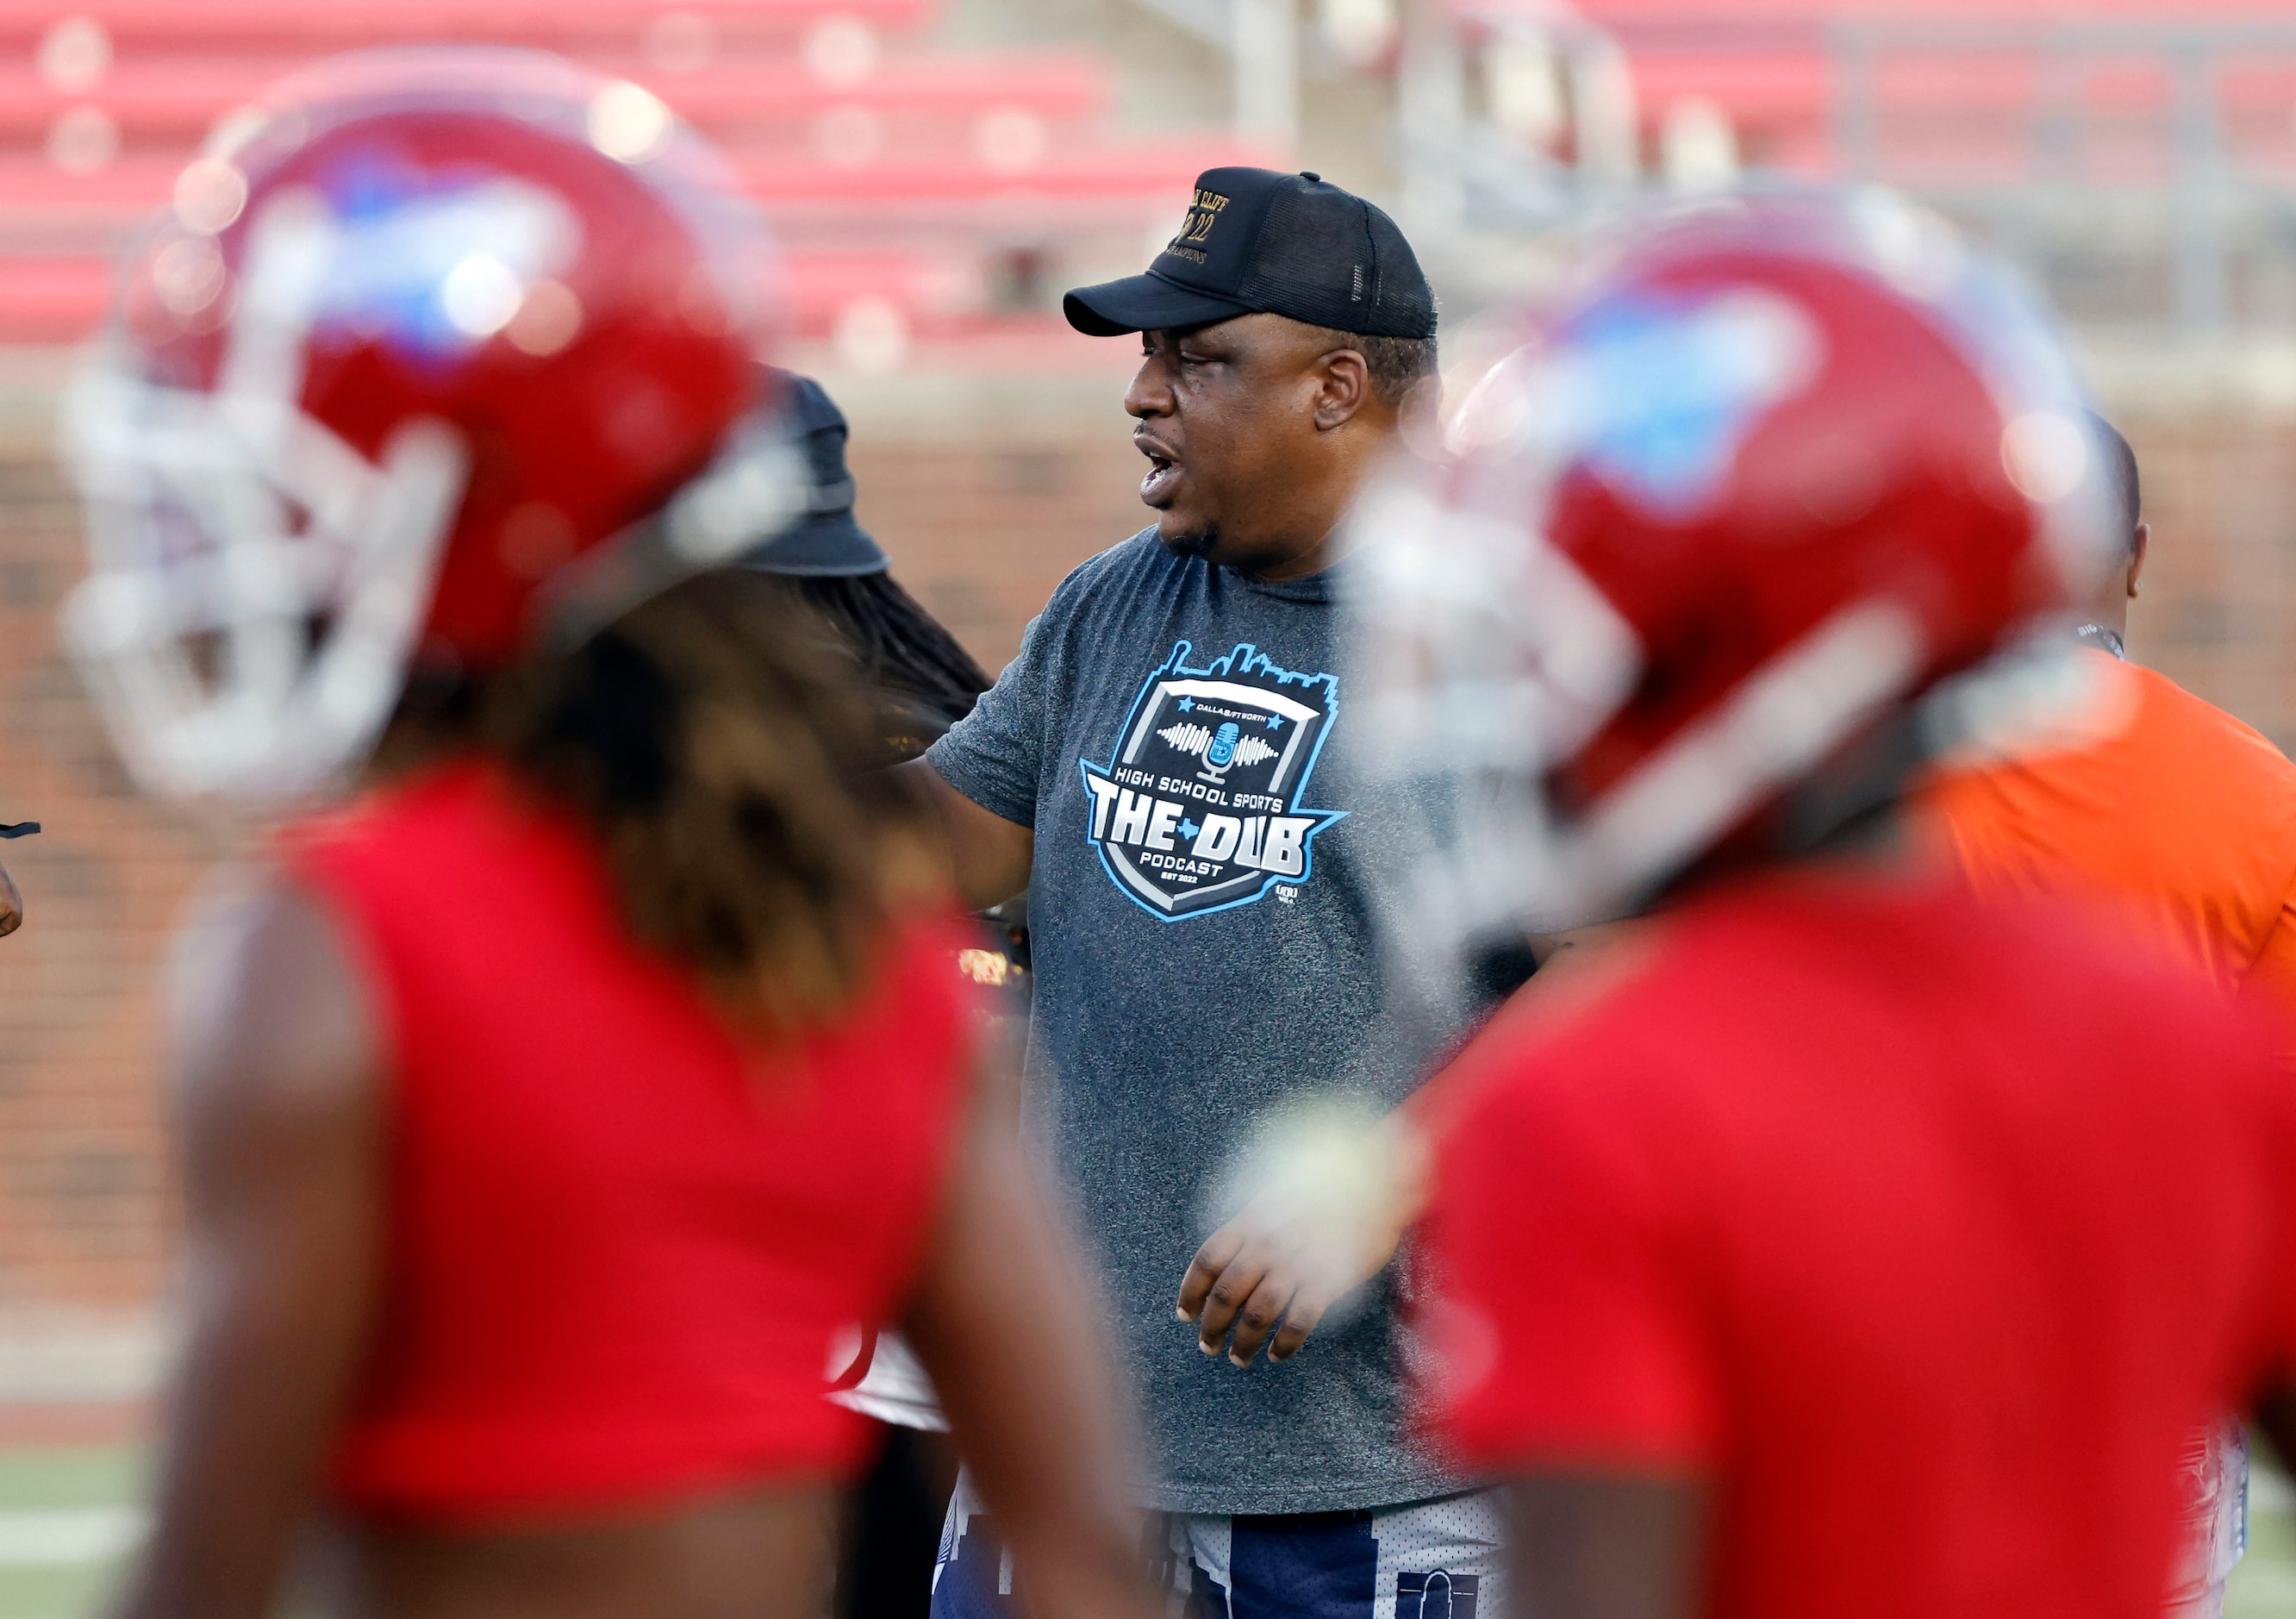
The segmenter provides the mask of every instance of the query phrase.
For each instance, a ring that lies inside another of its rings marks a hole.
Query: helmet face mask
[[[458,433],[433,417],[402,423],[372,463],[283,396],[174,389],[143,382],[112,356],[98,355],[82,375],[66,408],[67,445],[83,492],[94,571],[65,604],[64,637],[135,776],[152,791],[190,799],[221,793],[261,799],[296,798],[317,787],[364,756],[393,709],[435,585],[439,555],[464,490],[468,455]]]
[[[1385,485],[1370,494],[1353,519],[1365,536],[1350,601],[1367,694],[1357,711],[1376,768],[1398,777],[1452,785],[1454,835],[1427,843],[1412,886],[1415,927],[1475,942],[1508,931],[1551,932],[1569,925],[1574,904],[1568,836],[1539,788],[1548,762],[1567,756],[1617,710],[1640,672],[1640,651],[1631,628],[1570,561],[1515,515],[1447,505],[1432,466],[1397,465]]]
[[[1628,915],[1687,875],[1726,859],[1788,856],[1888,793],[1923,727],[1915,711],[1927,690],[1950,674],[1965,709],[1972,670],[2078,597],[2108,551],[2104,500],[2070,365],[2046,327],[1966,251],[1861,199],[1846,205],[1755,202],[1650,228],[1549,309],[1523,312],[1510,352],[1466,394],[1439,450],[1407,454],[1359,505],[1352,604],[1369,768],[1440,791],[1455,806],[1411,883],[1407,941],[1460,960],[1494,944]]]
[[[603,609],[709,566],[787,516],[787,448],[740,435],[741,466],[711,468],[758,390],[752,303],[764,259],[761,233],[711,160],[645,93],[530,53],[446,49],[341,58],[283,86],[258,115],[237,119],[184,174],[176,201],[132,261],[119,314],[66,401],[62,448],[86,505],[92,574],[65,604],[64,635],[132,771],[147,788],[175,797],[289,801],[330,785],[364,759],[393,711],[415,660],[475,672],[510,662],[537,642],[548,585],[619,548],[652,552]],[[754,521],[651,522],[694,483],[745,495]]]

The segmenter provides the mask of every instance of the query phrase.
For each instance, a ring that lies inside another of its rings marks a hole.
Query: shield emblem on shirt
[[[1107,764],[1078,760],[1088,802],[1088,834],[1119,891],[1160,919],[1172,920],[1250,902],[1278,885],[1305,883],[1312,875],[1313,838],[1346,812],[1306,808],[1301,801],[1336,710],[1337,677],[1284,670],[1247,643],[1201,669],[1188,666],[1189,643],[1180,642],[1164,665],[1148,677]]]

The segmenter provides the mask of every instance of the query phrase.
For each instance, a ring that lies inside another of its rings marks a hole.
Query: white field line
[[[82,1508],[0,1510],[0,1568],[92,1566],[111,1562],[131,1551],[146,1528],[146,1512],[136,1506],[111,1506]],[[2284,1512],[2296,1506],[2296,1491],[2278,1474],[2259,1467],[2251,1478],[2251,1509],[2259,1513]],[[2235,1579],[2253,1597],[2268,1586],[2273,1598],[2296,1597],[2296,1571],[2258,1566],[2250,1558]]]
[[[0,1511],[0,1567],[72,1566],[108,1563],[131,1550],[144,1532],[146,1515],[138,1508],[118,1506],[87,1508]]]

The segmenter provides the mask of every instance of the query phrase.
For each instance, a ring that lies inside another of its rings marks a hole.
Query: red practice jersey
[[[893,1311],[922,1249],[969,1088],[968,992],[950,968],[954,929],[918,926],[890,941],[876,982],[836,1024],[782,1044],[740,1041],[712,1015],[688,974],[630,938],[593,843],[561,814],[522,799],[501,776],[475,767],[444,773],[305,829],[290,842],[290,866],[332,909],[364,962],[388,1044],[390,1135],[387,1287],[371,1366],[332,1459],[337,1492],[353,1510],[456,1524],[631,1507],[736,1484],[842,1473],[860,1459],[864,1420],[825,1399],[835,1339]]]
[[[1580,1467],[1705,1475],[1716,1492],[1706,1613],[1718,1619],[2152,1619],[2170,1571],[2181,1447],[2210,1412],[2242,1405],[2296,1352],[2296,1097],[2277,1073],[2268,1043],[2202,982],[2170,981],[2039,906],[1983,907],[1959,888],[1794,877],[1719,891],[1661,920],[1618,980],[1559,1019],[1529,1007],[1495,1020],[1429,1096],[1442,1148],[1429,1240],[1439,1425],[1472,1466],[1498,1475]]]

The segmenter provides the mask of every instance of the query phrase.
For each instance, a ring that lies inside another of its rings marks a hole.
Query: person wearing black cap
[[[742,558],[743,567],[775,577],[825,623],[882,705],[888,752],[896,759],[912,759],[968,712],[991,680],[957,640],[892,578],[889,555],[856,518],[857,484],[847,464],[848,420],[816,380],[773,367],[769,399],[806,462],[808,488],[803,514]],[[936,1394],[914,1354],[896,1334],[866,1340],[832,1396],[883,1425],[877,1459],[850,1500],[838,1564],[834,1610],[840,1619],[917,1619],[924,1613],[946,1499],[958,1466]],[[983,950],[965,952],[972,976],[1022,990],[1029,962],[1025,893],[989,913]]]
[[[1456,1031],[1408,1015],[1385,979],[1374,928],[1404,859],[1413,805],[1349,768],[1345,744],[1350,680],[1337,661],[1338,526],[1364,478],[1432,382],[1435,300],[1407,242],[1386,213],[1317,176],[1235,168],[1201,175],[1179,232],[1144,274],[1069,293],[1066,317],[1087,335],[1141,334],[1142,365],[1126,397],[1156,524],[1080,566],[1062,584],[992,691],[911,769],[940,807],[958,886],[976,904],[1030,885],[1036,976],[1028,1072],[1046,1146],[1108,1290],[1148,1444],[1144,1502],[1158,1511],[1171,1585],[1200,1614],[1392,1619],[1446,1593],[1455,1619],[1498,1598],[1497,1513],[1410,1446],[1402,1429],[1389,1278],[1342,1302],[1257,1254],[1229,1222],[1253,1188],[1229,1173],[1234,1155],[1275,1113],[1300,1104],[1390,1107],[1414,1089],[1429,1051]],[[994,1532],[960,1484],[932,1596],[940,1619],[985,1619],[1028,1572],[1007,1567]],[[1029,1323],[1014,1322],[1015,1353],[1029,1352]]]
[[[742,557],[744,566],[786,579],[793,594],[832,624],[860,664],[863,678],[886,702],[892,749],[902,758],[913,757],[969,711],[992,682],[964,646],[891,577],[890,557],[854,516],[857,486],[847,466],[848,423],[817,381],[775,368],[774,395],[792,431],[810,476],[805,512],[795,522]]]
[[[769,391],[798,443],[809,476],[803,514],[742,556],[742,566],[781,579],[795,597],[826,622],[882,708],[887,751],[896,760],[914,759],[967,713],[993,683],[973,657],[950,632],[891,577],[890,557],[854,516],[857,486],[846,464],[849,423],[816,380],[770,367],[775,384]],[[986,911],[997,950],[1024,987],[1029,966],[1026,893]]]

